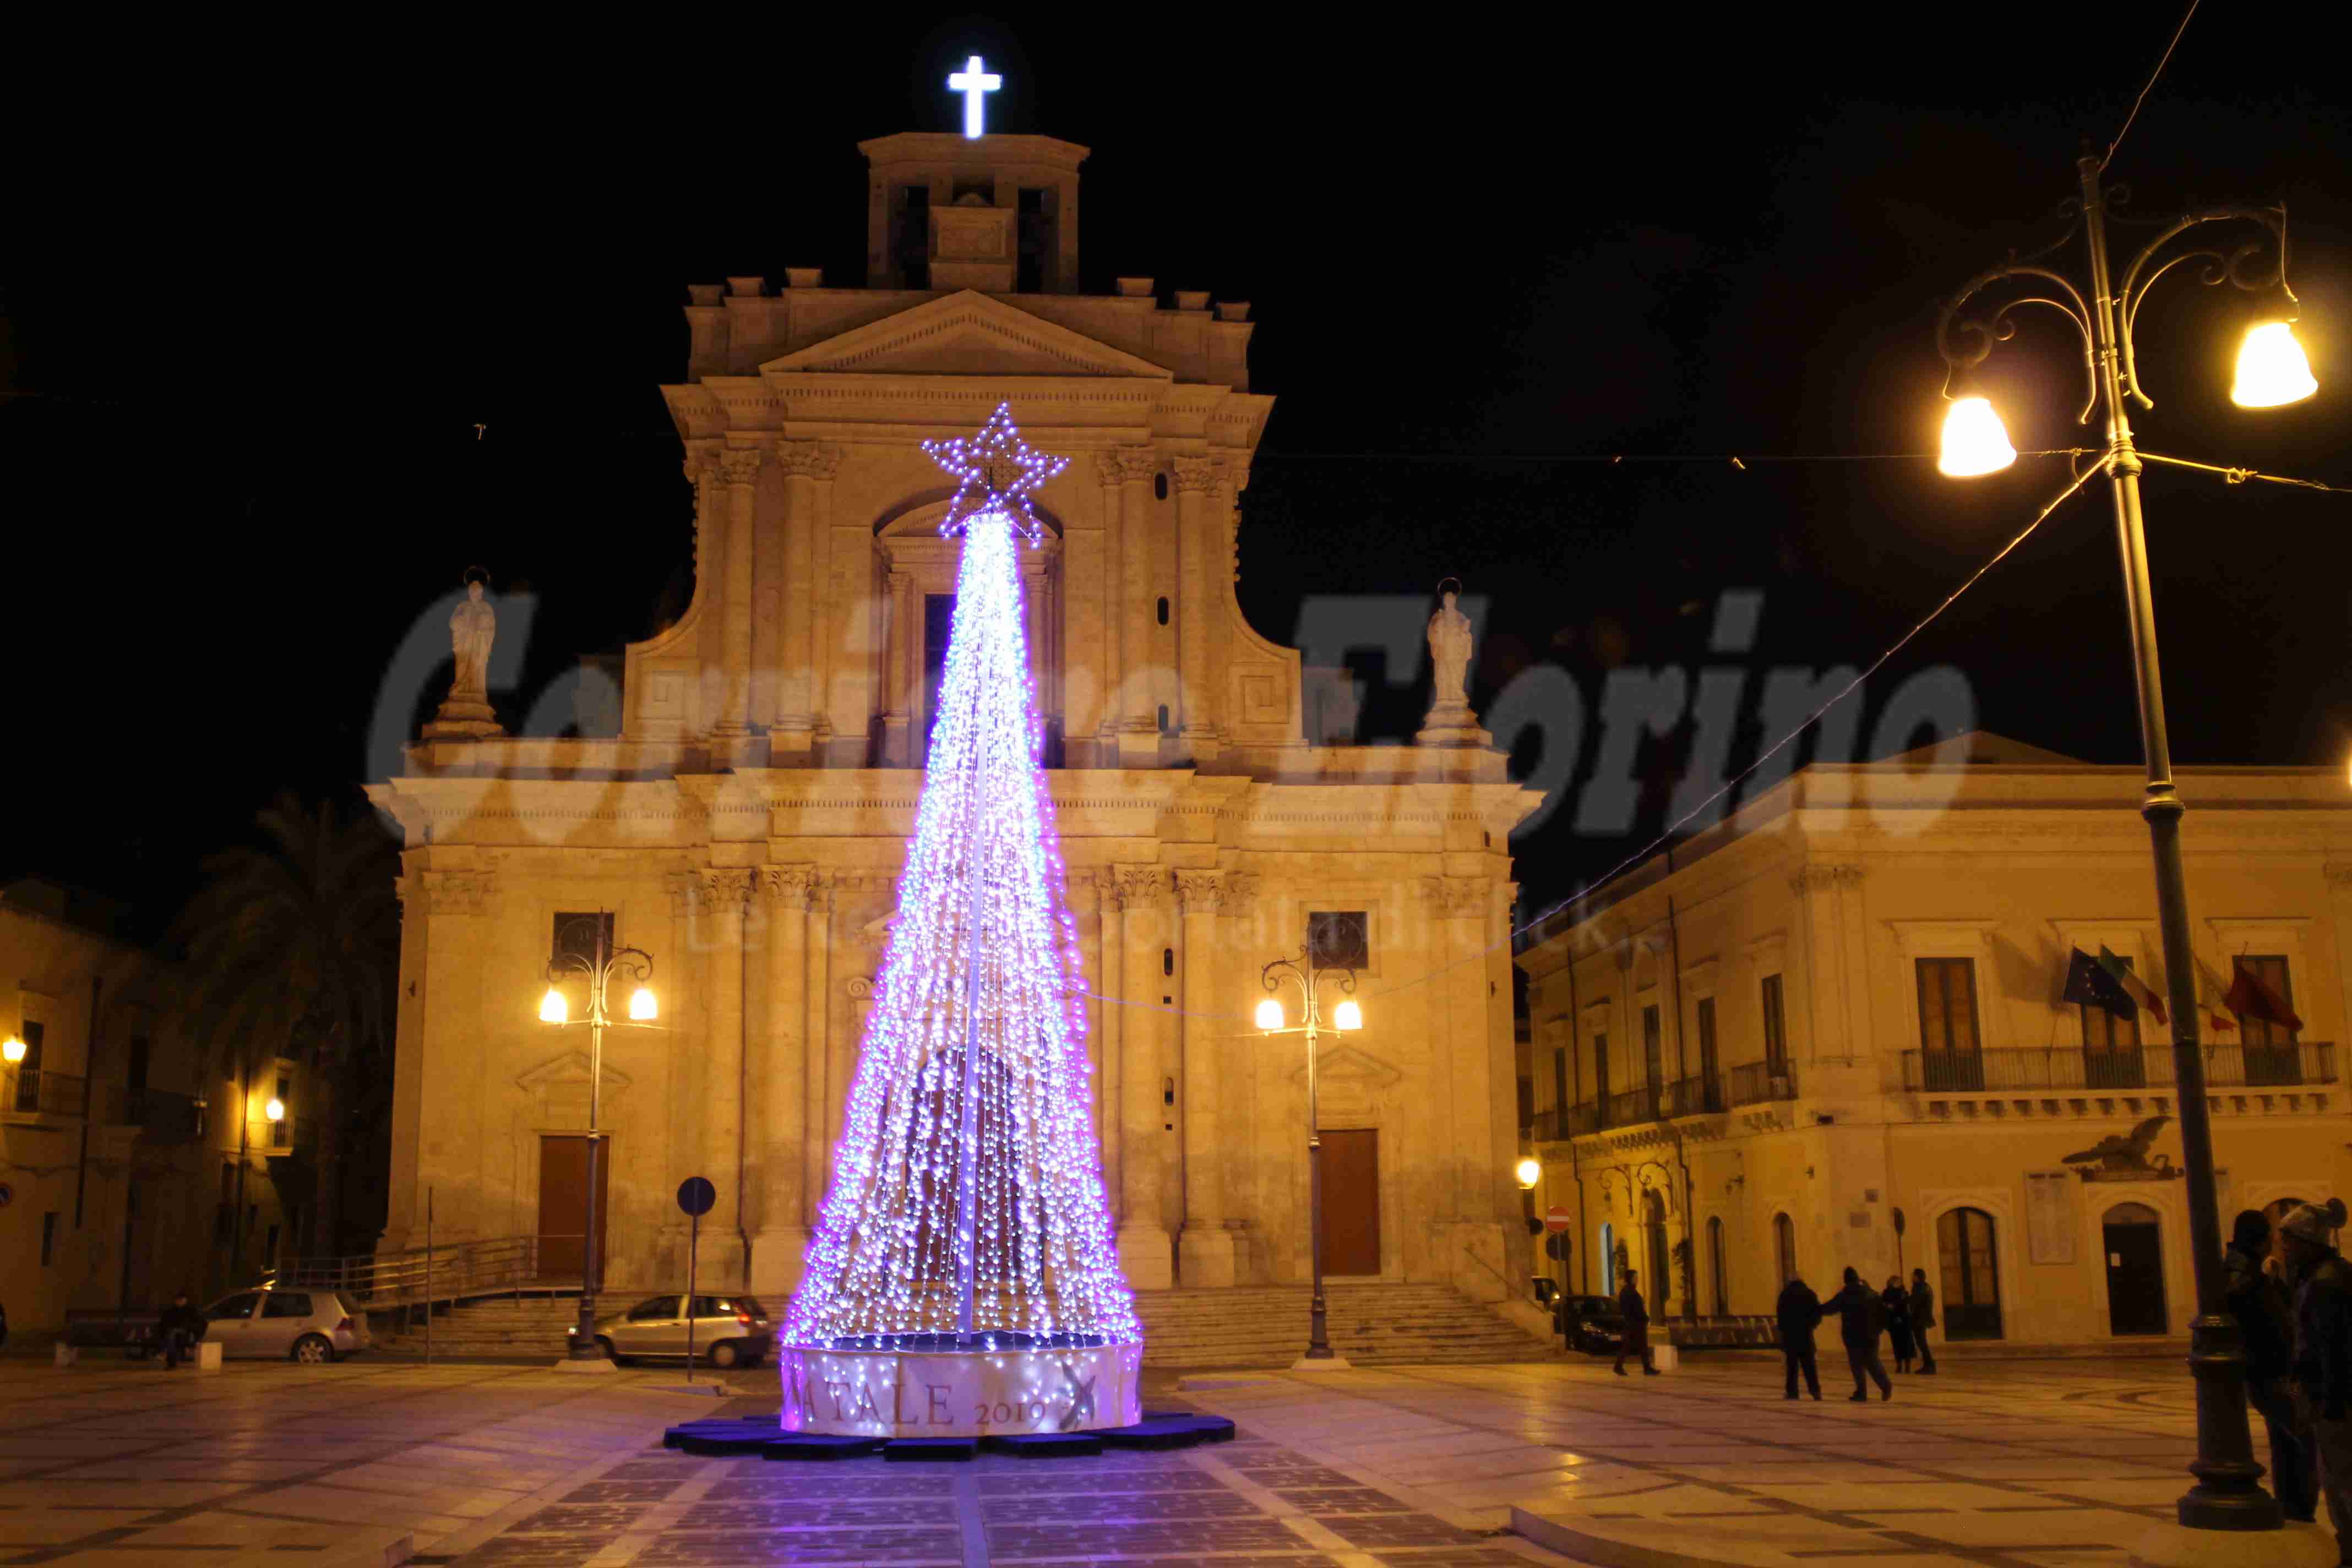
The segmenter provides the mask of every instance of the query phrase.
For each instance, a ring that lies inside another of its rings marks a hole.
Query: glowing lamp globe
[[[268,1100],[264,1109],[264,1114],[267,1121],[272,1123],[282,1122],[286,1114],[286,1109],[282,1100],[274,1097]]]
[[[1978,477],[2011,467],[2017,456],[1999,416],[1986,398],[1972,396],[1954,400],[1944,425],[1937,469],[1948,478]]]
[[[1255,1024],[1259,1029],[1268,1031],[1281,1030],[1285,1026],[1286,1019],[1284,1011],[1278,1000],[1269,997],[1258,1003],[1255,1011]]]
[[[650,1021],[657,1018],[657,1006],[656,995],[649,987],[640,986],[633,994],[629,1006],[629,1016],[633,1021]]]
[[[2247,332],[2238,357],[2231,399],[2240,406],[2252,408],[2273,407],[2298,402],[2314,395],[2317,387],[2304,351],[2285,321],[2258,323]]]
[[[539,1012],[541,1021],[552,1024],[565,1024],[568,1020],[568,1005],[560,989],[551,985],[541,1001]]]
[[[1339,1002],[1334,1009],[1333,1026],[1337,1029],[1346,1031],[1357,1030],[1362,1028],[1362,1013],[1359,1003],[1353,999],[1346,999]]]
[[[12,1036],[0,1044],[0,1058],[11,1065],[22,1063],[28,1048],[21,1038]]]
[[[1515,1167],[1515,1176],[1522,1189],[1533,1189],[1541,1178],[1541,1167],[1539,1162],[1532,1157],[1524,1157],[1517,1162]]]

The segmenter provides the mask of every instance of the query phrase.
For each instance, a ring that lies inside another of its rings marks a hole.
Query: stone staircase
[[[1329,1339],[1339,1354],[1362,1365],[1521,1362],[1548,1359],[1558,1348],[1446,1286],[1431,1283],[1331,1286],[1328,1290]],[[1308,1333],[1309,1291],[1287,1286],[1139,1292],[1137,1301],[1146,1331],[1145,1365],[1171,1369],[1286,1367],[1304,1349]],[[432,1347],[436,1356],[561,1356],[566,1346],[565,1330],[577,1320],[576,1294],[488,1298],[447,1309],[435,1319]],[[396,1314],[377,1314],[371,1325],[378,1349],[421,1354],[426,1346],[423,1322],[403,1327]],[[618,1310],[648,1291],[605,1293],[599,1310]]]

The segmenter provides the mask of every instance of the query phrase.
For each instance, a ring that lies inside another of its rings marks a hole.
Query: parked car
[[[208,1325],[205,1339],[221,1343],[223,1358],[288,1358],[305,1363],[325,1363],[370,1348],[372,1340],[364,1314],[347,1299],[332,1290],[268,1287],[237,1292],[212,1303],[203,1310]]]
[[[1592,1355],[1616,1355],[1622,1342],[1625,1324],[1614,1299],[1603,1296],[1572,1295],[1562,1298],[1556,1310],[1555,1320],[1570,1347]]]
[[[771,1326],[762,1304],[750,1297],[705,1295],[694,1297],[693,1352],[697,1363],[720,1368],[758,1365],[769,1352]],[[688,1320],[681,1309],[682,1296],[664,1295],[645,1299],[619,1314],[598,1320],[594,1328],[597,1345],[616,1363],[625,1365],[640,1357],[683,1361],[688,1353]]]

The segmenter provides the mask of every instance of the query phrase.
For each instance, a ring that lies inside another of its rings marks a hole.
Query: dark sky
[[[1254,302],[1255,387],[1279,399],[1244,505],[1243,601],[1262,631],[1287,641],[1301,593],[1419,593],[1450,572],[1496,601],[1475,683],[1481,701],[1528,659],[1559,659],[1596,700],[1603,666],[1697,663],[1718,591],[1764,591],[1756,664],[1864,662],[2000,545],[2066,477],[2047,458],[1963,487],[1925,462],[1574,464],[1564,456],[1926,452],[1939,417],[1936,309],[1973,271],[2053,236],[2079,139],[2113,137],[2179,10],[2053,5],[2015,28],[1930,41],[1887,29],[1884,6],[1727,25],[1670,7],[1526,22],[1285,33],[1276,14],[1151,26],[975,18],[829,31],[793,14],[697,14],[507,40],[457,16],[330,37],[194,33],[175,41],[81,37],[15,51],[15,184],[0,247],[0,420],[15,679],[0,867],[37,867],[164,904],[276,789],[345,789],[369,773],[362,737],[392,645],[470,562],[543,596],[531,679],[642,633],[687,573],[688,495],[656,385],[683,373],[685,284],[806,265],[862,280],[862,137],[957,123],[940,79],[973,50],[1006,76],[991,124],[1085,142],[1084,283],[1136,274]],[[2196,19],[2114,161],[2140,213],[2231,197],[2288,201],[2316,399],[2255,416],[2225,398],[2246,297],[2175,276],[2140,318],[2147,447],[2352,484],[2340,438],[2352,338],[2352,140],[2336,58],[2298,47],[2321,8],[2212,6]],[[2352,717],[2344,649],[2352,500],[2155,471],[2146,489],[2176,749],[2183,762],[2339,763]],[[1889,668],[1959,667],[1988,727],[2098,762],[2134,761],[2137,745],[2108,501],[2095,489],[2067,507]],[[2076,348],[2049,316],[1995,354],[1990,379],[2020,447],[2075,444]],[[1552,827],[1525,847],[1528,882],[1563,889],[1619,849]],[[1374,705],[1372,731],[1410,725],[1422,697]],[[1670,778],[1673,742],[1644,770]]]

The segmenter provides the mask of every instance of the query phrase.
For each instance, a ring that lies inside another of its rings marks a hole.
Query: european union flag
[[[2127,991],[2090,955],[2074,947],[2063,995],[2064,1001],[2102,1008],[2116,1016],[2128,1020],[2137,1017],[2137,1005]]]

